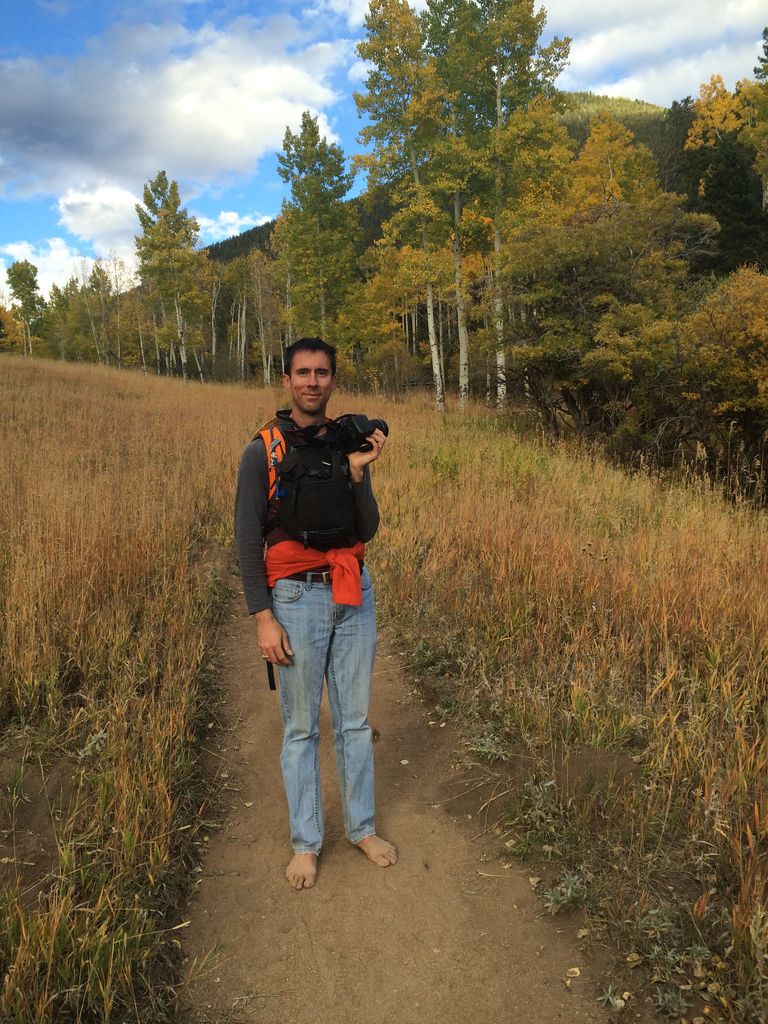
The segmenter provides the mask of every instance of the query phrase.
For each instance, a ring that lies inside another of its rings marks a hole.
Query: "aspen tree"
[[[294,312],[292,302],[292,288],[294,273],[293,258],[287,212],[287,205],[284,201],[270,240],[270,249],[274,262],[274,273],[277,286],[282,299],[282,333],[287,347],[295,340],[295,331]],[[281,351],[281,373],[283,368]]]
[[[111,250],[106,263],[106,268],[109,280],[114,313],[115,327],[114,331],[117,361],[119,366],[123,365],[122,305],[123,297],[131,281],[128,269],[123,259]]]
[[[366,114],[371,122],[360,132],[361,141],[374,143],[374,152],[359,159],[374,182],[387,181],[396,182],[395,198],[401,208],[388,223],[390,233],[406,236],[413,225],[421,246],[429,340],[435,401],[439,408],[444,407],[444,387],[435,320],[435,287],[430,261],[432,242],[429,234],[440,214],[426,185],[434,152],[439,113],[434,64],[426,52],[419,20],[406,0],[373,0],[365,19],[366,36],[357,46],[357,54],[371,65],[365,82],[366,94],[354,94],[359,114]]]
[[[267,385],[271,384],[274,359],[274,343],[279,333],[279,305],[277,297],[277,286],[272,263],[261,251],[253,250],[246,258],[247,281],[251,296],[256,322],[261,354],[263,383]]]
[[[11,311],[0,302],[0,351],[14,351],[17,347],[23,347],[26,342],[22,335],[23,328],[18,324]],[[62,350],[61,359],[65,358]]]
[[[27,260],[16,261],[9,266],[6,273],[8,284],[16,304],[16,310],[22,324],[23,348],[23,354],[31,357],[33,353],[32,344],[32,328],[43,312],[46,304],[39,291],[37,276],[37,267]]]
[[[496,393],[498,404],[504,404],[507,394],[505,356],[505,306],[502,288],[503,224],[511,205],[519,201],[520,181],[520,157],[524,157],[526,122],[531,104],[553,93],[555,80],[567,62],[570,40],[556,38],[545,48],[539,43],[546,21],[544,8],[535,11],[533,0],[457,0],[449,5],[461,26],[460,34],[447,43],[447,51],[453,46],[460,73],[463,96],[460,107],[472,116],[464,130],[471,133],[475,166],[480,179],[479,197],[491,220],[493,237],[493,256],[490,280],[492,291],[492,318],[496,342]]]
[[[699,97],[694,104],[696,117],[689,131],[685,148],[691,150],[703,148],[715,148],[729,137],[737,137],[754,151],[755,157],[753,167],[762,182],[762,209],[768,211],[768,81],[740,81],[733,93],[726,88],[721,75],[712,75],[709,82],[701,84]],[[700,186],[703,192],[706,186],[703,181]]]
[[[754,169],[760,177],[762,185],[762,207],[764,211],[768,210],[768,79],[757,82],[740,82],[738,86],[742,115],[741,139],[755,151]]]
[[[135,238],[140,277],[154,299],[156,327],[156,343],[159,361],[159,336],[168,339],[169,347],[167,365],[170,373],[178,360],[183,378],[187,378],[187,327],[189,319],[199,310],[200,297],[197,285],[197,267],[206,256],[195,251],[199,227],[197,221],[181,205],[177,181],[169,181],[166,171],[162,170],[143,188],[143,204],[136,204],[136,211],[143,232]]]
[[[436,147],[437,183],[449,196],[453,225],[452,249],[454,272],[454,284],[459,350],[459,399],[463,404],[469,395],[469,337],[467,321],[461,223],[468,191],[472,188],[474,172],[472,97],[465,89],[468,68],[474,60],[466,31],[470,17],[467,0],[430,0],[422,17],[427,47],[435,61],[437,80],[443,108],[443,121],[440,141]]]
[[[229,332],[229,358],[231,363],[234,349],[234,360],[238,379],[245,381],[250,362],[250,345],[247,326],[249,303],[248,265],[246,256],[237,256],[227,265],[226,280],[232,299]]]
[[[685,149],[691,149],[714,145],[725,135],[740,130],[742,119],[740,105],[736,96],[725,87],[722,77],[716,74],[711,76],[710,81],[701,85],[699,98],[695,101],[694,106],[696,116],[688,135]]]

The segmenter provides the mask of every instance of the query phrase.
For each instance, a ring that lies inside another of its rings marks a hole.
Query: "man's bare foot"
[[[317,869],[317,855],[313,853],[298,853],[293,856],[286,869],[286,877],[290,885],[296,889],[310,888],[315,885]]]
[[[376,835],[373,835],[365,838],[356,844],[357,848],[363,851],[370,860],[379,866],[385,867],[393,865],[397,862],[397,851],[393,845]]]

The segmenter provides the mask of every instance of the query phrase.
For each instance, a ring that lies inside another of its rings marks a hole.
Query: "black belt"
[[[321,566],[309,571],[299,572],[282,577],[285,579],[297,580],[303,582],[329,584],[331,583],[331,571],[330,566]],[[361,573],[365,562],[358,560]]]

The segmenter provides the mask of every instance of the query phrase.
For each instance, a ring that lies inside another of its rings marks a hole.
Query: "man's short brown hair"
[[[336,376],[336,348],[317,337],[302,337],[283,350],[283,359],[284,373],[290,375],[292,362],[294,355],[302,351],[317,352],[323,352],[328,356],[332,375]]]

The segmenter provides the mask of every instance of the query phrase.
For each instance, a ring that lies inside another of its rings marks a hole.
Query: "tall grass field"
[[[338,393],[329,411],[364,411],[390,422],[390,441],[374,472],[383,525],[366,556],[377,581],[379,616],[445,713],[454,715],[471,758],[497,765],[514,759],[527,765],[507,812],[508,849],[521,855],[543,849],[564,872],[547,896],[550,910],[585,902],[655,979],[657,1008],[679,1018],[703,1002],[726,1019],[757,1022],[768,1015],[768,521],[763,513],[723,500],[701,481],[665,482],[612,469],[596,454],[568,445],[551,447],[516,432],[509,418],[480,408],[438,414],[418,395],[401,402]],[[9,854],[0,897],[0,1020],[18,1022],[161,1021],[175,1018],[177,925],[184,923],[184,876],[201,816],[194,785],[198,736],[210,686],[207,667],[226,584],[202,569],[206,550],[231,544],[234,485],[241,449],[280,402],[279,393],[166,380],[95,368],[3,357],[0,367],[0,833],[8,849],[28,798],[28,772],[66,771],[68,800],[51,809],[56,853],[42,878]],[[607,756],[626,768],[572,790],[561,784],[564,765]]]

